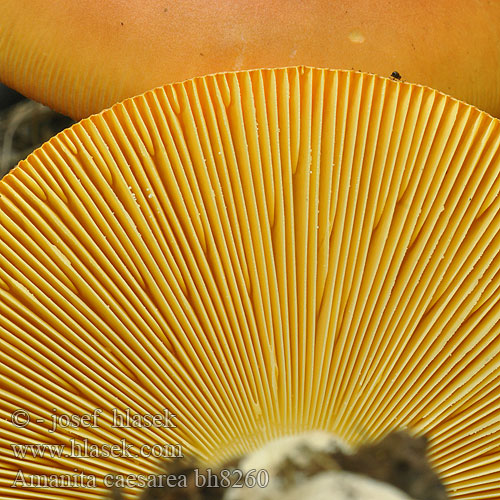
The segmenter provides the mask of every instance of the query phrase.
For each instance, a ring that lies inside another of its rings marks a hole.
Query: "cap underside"
[[[352,446],[379,438],[391,430],[408,427],[430,437],[430,457],[453,499],[500,498],[500,335],[500,123],[472,107],[425,88],[356,72],[290,68],[221,74],[155,89],[81,122],[49,141],[0,182],[0,284],[1,400],[0,497],[5,498],[97,498],[107,494],[101,480],[108,473],[150,474],[161,470],[158,457],[14,457],[11,443],[61,443],[118,444],[124,439],[137,451],[143,445],[181,444],[184,454],[197,454],[210,464],[256,448],[276,437],[315,429],[330,431]],[[97,488],[12,488],[16,474],[76,474],[75,470],[97,476]],[[175,414],[176,427],[112,427],[113,410],[142,414]],[[52,415],[88,414],[102,408],[98,427],[60,428],[50,434]],[[10,415],[20,408],[28,410],[32,422],[24,428],[13,426]]]

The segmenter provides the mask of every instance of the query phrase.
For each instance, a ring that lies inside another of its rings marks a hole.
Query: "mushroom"
[[[162,2],[154,0],[101,2],[66,0],[62,2],[2,0],[0,7],[0,80],[28,96],[74,118],[82,118],[124,99],[158,86],[202,75],[224,71],[305,64],[318,67],[354,69],[383,75],[400,74],[404,80],[429,86],[450,94],[496,116],[500,115],[500,5],[498,1],[438,0],[432,2],[359,0],[354,1],[309,0],[305,2],[274,0],[237,0]]]
[[[69,128],[45,144],[0,181],[0,384],[1,498],[98,498],[114,483],[132,495],[161,470],[161,459],[193,454],[208,464],[222,463],[280,437],[311,431],[327,431],[351,448],[378,440],[395,429],[407,429],[430,440],[430,459],[453,499],[486,499],[500,496],[500,425],[499,420],[500,326],[500,123],[482,111],[428,88],[358,72],[297,68],[221,73],[159,88],[120,103]],[[52,445],[42,458],[30,444]]]

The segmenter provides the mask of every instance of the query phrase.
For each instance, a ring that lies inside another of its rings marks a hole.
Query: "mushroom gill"
[[[5,498],[87,499],[104,497],[109,474],[151,475],[160,471],[162,458],[192,454],[213,465],[255,449],[276,438],[312,430],[328,431],[352,447],[377,440],[395,429],[409,429],[430,439],[430,459],[453,499],[500,498],[500,390],[500,123],[486,114],[431,89],[356,72],[295,67],[213,75],[155,89],[74,125],[38,149],[0,182],[0,395],[0,497]],[[19,482],[23,479],[82,474],[80,483],[40,488]],[[21,448],[28,444],[47,444],[43,458],[36,447]],[[128,495],[137,494],[138,484],[126,484]]]

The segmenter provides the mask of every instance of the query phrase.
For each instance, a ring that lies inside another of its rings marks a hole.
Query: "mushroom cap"
[[[428,88],[356,72],[297,67],[213,75],[155,89],[72,126],[45,144],[0,181],[0,440],[0,497],[5,498],[95,498],[104,495],[103,478],[108,474],[148,474],[160,471],[158,453],[175,453],[175,445],[209,463],[222,462],[279,437],[314,430],[331,432],[350,447],[377,440],[393,430],[407,428],[430,439],[430,458],[453,499],[500,498],[500,387],[500,122],[470,106]],[[128,445],[139,455],[15,457],[11,444],[71,444],[95,446]],[[97,487],[12,488],[19,470],[27,474],[84,474],[97,477]],[[128,410],[131,415],[159,415],[165,425],[119,426],[113,419],[114,410],[122,419]],[[49,432],[55,415],[89,415],[101,408],[97,426],[71,421]],[[21,409],[32,419],[28,425],[14,425],[13,415]]]
[[[430,86],[500,117],[500,3],[496,1],[442,0],[380,2],[376,0],[310,0],[303,2],[276,0],[185,0],[181,2],[69,0],[50,2],[43,0],[2,0],[0,7],[0,80],[24,94],[74,118],[81,118],[97,112],[119,101],[161,85],[211,73],[244,69],[298,65],[359,70],[389,76],[395,71],[407,81]]]

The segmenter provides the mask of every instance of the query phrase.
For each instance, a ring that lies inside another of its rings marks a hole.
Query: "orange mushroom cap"
[[[494,115],[500,116],[500,2],[483,0],[391,1],[359,0],[355,1],[309,0],[305,2],[274,0],[184,0],[180,2],[148,0],[137,1],[113,0],[64,0],[53,2],[42,0],[2,0],[0,7],[0,80],[25,94],[75,118],[87,116],[126,98],[160,85],[204,74],[233,70],[294,65],[356,69],[388,76],[396,70],[405,80],[429,86],[450,94]]]

